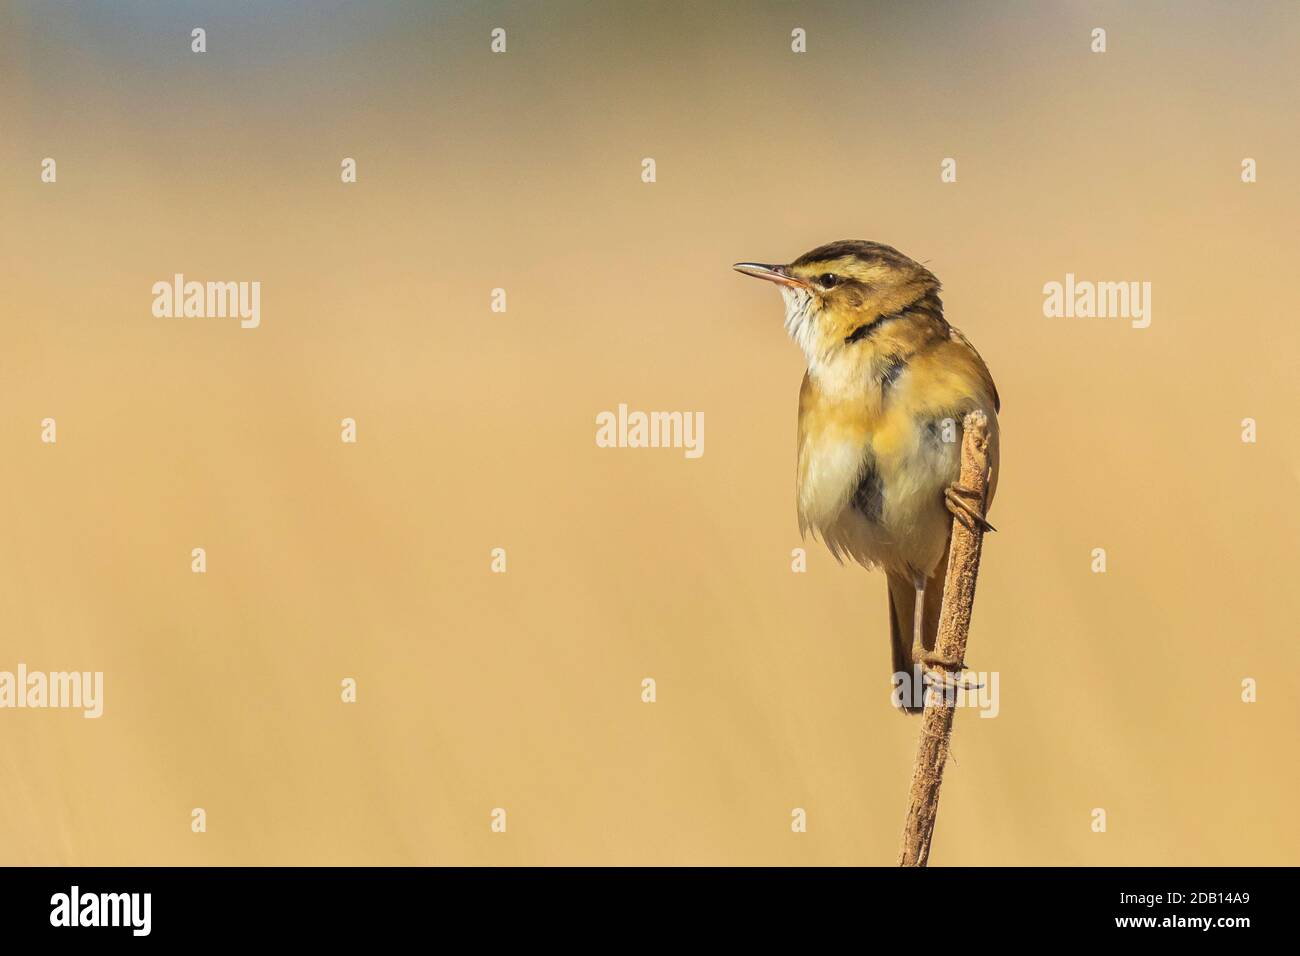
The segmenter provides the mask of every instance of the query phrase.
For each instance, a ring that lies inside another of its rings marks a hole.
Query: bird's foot
[[[994,532],[998,530],[986,520],[982,512],[983,496],[974,490],[955,482],[945,489],[945,500],[948,510],[972,532],[977,528],[986,532]]]
[[[960,675],[969,668],[964,661],[945,658],[934,652],[928,652],[921,657],[925,682],[941,691],[953,690],[972,691],[981,689],[984,685],[980,682],[959,679]]]

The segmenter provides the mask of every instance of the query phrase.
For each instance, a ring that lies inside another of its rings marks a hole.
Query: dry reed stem
[[[944,765],[947,760],[955,706],[955,693],[931,685],[926,692],[921,731],[911,782],[908,807],[899,860],[899,866],[925,866],[928,861],[937,812]],[[954,519],[948,565],[935,650],[935,677],[945,678],[950,686],[958,677],[964,663],[984,531]],[[983,413],[975,410],[964,418],[959,483],[976,492],[980,510],[983,514],[989,474],[988,453],[988,421]]]

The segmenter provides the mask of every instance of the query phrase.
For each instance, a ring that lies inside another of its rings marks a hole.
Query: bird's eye
[[[819,276],[817,281],[820,286],[825,289],[829,289],[834,287],[839,283],[840,279],[838,276],[832,273],[826,273]]]

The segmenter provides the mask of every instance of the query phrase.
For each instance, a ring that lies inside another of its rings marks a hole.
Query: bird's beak
[[[801,288],[808,288],[808,283],[790,274],[787,266],[743,262],[734,264],[733,268],[737,271],[747,275],[784,285]]]

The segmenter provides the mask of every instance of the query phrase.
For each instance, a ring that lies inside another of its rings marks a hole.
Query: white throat
[[[809,290],[786,285],[779,286],[786,306],[786,314],[784,324],[786,331],[804,353],[809,370],[814,372],[824,359],[818,352],[816,346],[815,311],[813,296]]]
[[[828,345],[820,339],[817,326],[819,314],[814,297],[809,290],[782,285],[781,291],[786,304],[785,329],[804,353],[809,374],[816,381],[825,395],[848,400],[855,400],[861,396],[864,381],[859,363],[854,360],[852,352],[834,343]]]

